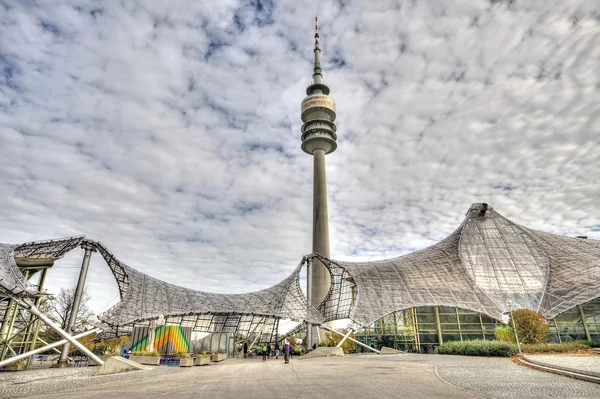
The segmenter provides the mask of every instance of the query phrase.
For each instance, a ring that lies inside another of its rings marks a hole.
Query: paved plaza
[[[34,370],[27,372],[0,374],[0,398],[30,397],[43,398],[104,398],[117,397],[140,398],[152,397],[245,398],[380,398],[396,397],[427,398],[600,398],[600,385],[529,369],[515,364],[509,359],[407,354],[383,356],[365,355],[299,360],[295,357],[289,365],[283,364],[283,360],[233,359],[209,366],[188,368],[156,367],[151,370],[108,376],[92,377],[93,368],[75,369]]]

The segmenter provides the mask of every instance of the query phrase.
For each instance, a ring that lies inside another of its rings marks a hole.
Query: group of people
[[[263,361],[265,361],[269,358],[274,358],[279,359],[281,352],[281,348],[278,342],[274,344],[269,343],[262,346],[262,351]],[[287,364],[292,355],[292,349],[290,341],[286,338],[283,342],[283,349],[284,363]],[[248,347],[247,343],[244,343],[243,350],[244,358],[248,358]]]

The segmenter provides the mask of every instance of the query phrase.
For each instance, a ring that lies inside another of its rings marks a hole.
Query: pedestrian
[[[131,349],[130,347],[127,351],[127,355],[126,358],[129,359],[132,353]]]
[[[276,343],[275,346],[275,354],[277,360],[280,353],[280,348],[279,343]]]
[[[247,358],[248,350],[248,346],[246,341],[243,346],[243,350],[244,358]]]
[[[290,355],[290,351],[291,347],[290,342],[287,338],[284,341],[284,346],[283,344],[284,350],[284,364],[288,364],[289,363]]]
[[[267,344],[264,344],[262,350],[263,348],[263,362],[267,360]]]

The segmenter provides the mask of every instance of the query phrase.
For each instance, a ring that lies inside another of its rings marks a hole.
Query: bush
[[[551,343],[531,344],[527,344],[521,345],[522,351],[526,353],[560,353],[580,351],[588,350],[590,346],[584,343],[580,342],[569,342],[567,343]]]
[[[182,359],[187,359],[191,358],[190,354],[188,353],[178,353],[176,354],[177,358]]]
[[[512,312],[520,343],[525,344],[541,344],[546,342],[548,338],[549,328],[547,322],[540,313],[529,309],[519,309]],[[512,321],[509,321],[509,328],[512,328]]]
[[[205,358],[210,358],[211,356],[211,354],[205,351],[202,352],[197,354],[196,357]]]
[[[575,342],[584,344],[592,348],[599,348],[600,346],[600,341],[596,341],[580,340],[575,341]]]
[[[158,357],[161,355],[156,351],[134,351],[133,350],[132,355],[137,356],[147,356]]]
[[[505,342],[514,343],[515,343],[515,336],[513,331],[510,327],[506,326],[499,326],[495,328],[494,333],[496,340]]]
[[[490,341],[480,340],[473,340],[469,341],[455,341],[444,343],[438,347],[438,353],[443,354],[474,356],[500,356],[507,357],[515,355],[517,352],[515,345],[506,342],[494,340]]]
[[[302,355],[303,350],[301,349],[303,348],[297,347],[293,349],[293,353],[298,356]]]

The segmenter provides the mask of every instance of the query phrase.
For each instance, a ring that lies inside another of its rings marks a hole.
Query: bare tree
[[[48,296],[40,305],[40,309],[50,318],[59,325],[64,330],[66,330],[70,318],[75,289],[65,289],[61,288],[57,296]],[[75,324],[72,331],[75,333],[82,332],[90,328],[95,318],[93,313],[88,305],[90,298],[84,289]],[[56,333],[51,330],[44,330],[44,335],[49,339],[54,341],[62,339]]]

